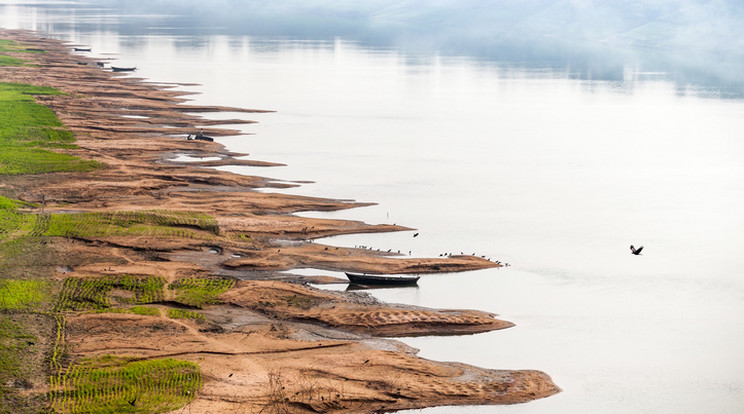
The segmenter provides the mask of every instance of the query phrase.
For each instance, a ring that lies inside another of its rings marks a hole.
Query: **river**
[[[465,273],[423,276],[419,288],[379,289],[371,293],[382,300],[434,307],[482,309],[517,324],[508,330],[468,336],[403,338],[428,359],[460,361],[494,369],[538,369],[550,374],[564,392],[544,400],[504,407],[448,407],[420,410],[427,413],[539,413],[744,412],[744,255],[739,252],[744,245],[744,103],[735,91],[676,78],[673,74],[630,62],[598,71],[568,64],[553,65],[406,49],[357,39],[243,34],[181,25],[172,18],[76,1],[0,2],[0,27],[38,30],[45,35],[93,47],[92,55],[139,68],[134,75],[158,82],[199,83],[181,88],[201,93],[189,97],[197,103],[277,110],[273,113],[249,114],[258,124],[238,125],[247,135],[219,139],[231,150],[248,153],[255,159],[287,163],[287,168],[227,167],[234,171],[292,181],[314,181],[282,192],[377,202],[377,206],[333,213],[306,213],[313,216],[358,219],[373,223],[395,223],[417,228],[416,233],[344,236],[322,241],[343,246],[364,245],[423,257],[452,253],[474,254],[509,263],[510,267]],[[630,255],[630,244],[645,246],[641,256]]]

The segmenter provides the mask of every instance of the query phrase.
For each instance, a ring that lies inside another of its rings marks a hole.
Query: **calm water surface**
[[[365,245],[422,257],[450,253],[475,254],[513,264],[510,268],[423,277],[418,288],[373,290],[382,300],[438,307],[484,309],[518,325],[505,331],[460,337],[403,339],[429,359],[461,361],[491,368],[538,369],[549,373],[564,392],[551,398],[514,406],[428,409],[424,412],[569,413],[744,412],[744,256],[739,252],[744,245],[744,101],[720,98],[721,92],[672,82],[666,74],[628,64],[612,76],[587,77],[566,68],[404,52],[341,40],[316,40],[235,36],[171,30],[172,21],[154,16],[119,15],[109,10],[0,3],[0,26],[35,29],[53,37],[92,46],[95,57],[114,57],[123,65],[138,66],[137,76],[163,82],[198,82],[196,103],[278,110],[269,114],[250,114],[260,124],[237,126],[250,135],[221,139],[230,149],[250,153],[253,158],[290,164],[280,168],[229,168],[240,173],[314,182],[287,191],[292,193],[379,202],[377,206],[349,211],[306,215],[359,219],[374,223],[397,223],[417,228],[421,235],[414,239],[411,232],[337,237],[326,241],[339,246]],[[121,28],[120,22],[146,21],[152,30],[133,36]],[[643,256],[630,256],[628,245],[645,245]]]

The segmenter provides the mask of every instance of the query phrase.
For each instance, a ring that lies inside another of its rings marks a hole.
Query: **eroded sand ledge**
[[[271,272],[301,267],[367,272],[422,273],[463,271],[498,266],[490,261],[472,257],[418,259],[390,258],[364,249],[328,248],[311,240],[332,235],[407,230],[401,226],[296,217],[293,212],[342,210],[367,204],[356,202],[257,192],[258,188],[284,188],[295,184],[204,168],[217,165],[271,166],[277,164],[241,159],[217,143],[183,139],[203,126],[206,136],[235,135],[235,131],[216,128],[221,124],[248,123],[243,119],[208,121],[193,113],[222,111],[246,114],[256,110],[188,105],[181,94],[166,87],[102,70],[86,57],[71,54],[66,44],[20,31],[0,31],[1,38],[11,38],[48,53],[18,56],[38,61],[36,67],[0,67],[1,81],[51,86],[70,95],[37,97],[38,101],[51,108],[76,136],[79,148],[68,153],[106,163],[106,168],[89,173],[63,173],[3,178],[2,187],[22,200],[46,204],[47,211],[120,211],[152,209],[204,212],[216,217],[220,234],[191,239],[138,236],[83,237],[54,240],[54,245],[71,261],[59,278],[113,274],[157,275],[167,280],[209,275],[239,275],[245,279],[221,297],[225,303],[205,310],[206,323],[126,314],[78,314],[67,318],[67,341],[72,357],[112,354],[149,358],[172,356],[197,361],[204,375],[204,388],[190,406],[189,413],[257,412],[268,405],[279,404],[297,412],[374,412],[442,405],[512,404],[549,396],[560,391],[543,372],[490,370],[457,363],[443,363],[417,358],[414,351],[401,343],[377,337],[484,332],[513,326],[485,312],[470,310],[441,310],[379,303],[367,295],[319,291]],[[179,163],[170,161],[177,153],[197,157],[219,157],[219,161]]]

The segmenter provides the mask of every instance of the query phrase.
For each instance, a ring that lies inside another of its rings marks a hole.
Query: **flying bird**
[[[641,251],[643,250],[643,246],[638,247],[640,248],[636,248],[632,245],[631,244],[630,249],[632,254],[635,255],[640,255]]]
[[[417,237],[419,234],[420,233],[417,233],[413,234],[413,237]]]

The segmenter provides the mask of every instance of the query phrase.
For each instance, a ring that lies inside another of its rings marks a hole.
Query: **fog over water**
[[[44,35],[92,46],[94,55],[139,67],[136,76],[164,82],[196,82],[196,103],[278,110],[267,114],[249,114],[258,124],[236,126],[249,135],[220,139],[232,150],[250,153],[252,158],[289,164],[280,168],[230,167],[233,171],[282,179],[315,181],[285,192],[379,202],[377,206],[334,213],[306,214],[406,225],[420,233],[343,236],[323,241],[335,245],[366,245],[420,257],[463,252],[511,263],[510,268],[423,277],[418,288],[373,290],[372,294],[384,300],[436,307],[484,309],[517,324],[508,330],[470,336],[403,339],[427,358],[460,361],[490,368],[537,369],[549,373],[564,392],[543,400],[507,407],[435,408],[424,412],[533,413],[744,412],[744,256],[739,252],[744,245],[744,46],[744,6],[732,0],[638,1],[563,0],[394,2],[290,1],[0,1],[0,27],[39,29]],[[645,245],[642,257],[631,256],[628,245]]]

